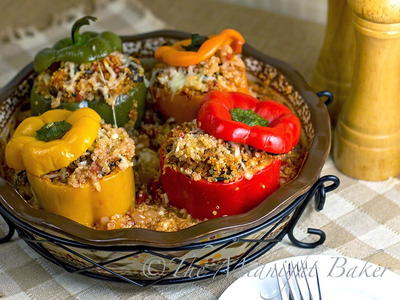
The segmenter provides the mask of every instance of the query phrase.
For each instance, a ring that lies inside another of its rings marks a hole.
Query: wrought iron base
[[[72,273],[78,273],[95,278],[129,283],[136,286],[146,286],[158,284],[167,284],[180,283],[209,278],[228,273],[258,258],[269,250],[284,238],[286,234],[295,246],[303,248],[313,248],[324,243],[326,237],[322,229],[308,228],[308,233],[320,237],[317,241],[309,243],[298,240],[293,233],[297,223],[310,201],[314,198],[316,211],[322,210],[325,202],[326,193],[338,188],[340,181],[336,176],[330,175],[320,178],[307,192],[296,199],[290,206],[273,218],[254,228],[223,238],[175,248],[152,248],[141,246],[96,247],[78,242],[69,240],[55,236],[40,230],[16,218],[0,205],[0,212],[8,226],[8,233],[0,239],[0,244],[9,241],[16,230],[19,236],[34,250],[45,258]],[[153,278],[145,277],[147,279],[135,279],[121,274],[108,268],[107,265],[131,257],[142,253],[147,253],[164,260],[179,264],[179,274],[186,270],[192,270],[189,274],[176,276],[177,270]],[[231,263],[213,268],[203,266],[197,263],[211,256],[215,253],[237,242],[247,243],[251,244],[245,252]],[[118,258],[105,261],[95,261],[71,248],[76,248],[127,253]],[[48,251],[45,246],[46,242],[62,249],[86,262],[90,266],[80,267],[60,259]],[[169,255],[171,251],[202,249],[210,246],[210,251],[201,256],[189,262],[178,257]],[[288,224],[272,239],[268,238],[272,232],[278,228],[290,214],[292,215]],[[267,227],[272,226],[260,239],[245,238],[251,234]],[[107,275],[99,274],[95,269],[103,271]],[[329,182],[329,185],[324,185]]]

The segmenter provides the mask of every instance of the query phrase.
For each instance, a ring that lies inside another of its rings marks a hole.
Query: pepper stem
[[[73,126],[69,123],[65,121],[59,121],[55,122],[51,122],[46,124],[38,130],[36,132],[36,138],[39,140],[47,142],[58,139],[62,138],[72,127]]]
[[[90,25],[90,21],[94,21],[93,22],[97,21],[97,18],[92,16],[85,16],[75,21],[75,22],[72,27],[71,32],[71,39],[73,44],[74,44],[79,41],[79,35],[80,37],[79,31],[82,26],[86,25]]]
[[[207,39],[206,37],[201,36],[198,34],[192,34],[191,37],[191,44],[190,44],[186,46],[181,46],[187,51],[198,51],[199,49],[202,45]]]
[[[230,110],[230,113],[233,121],[240,122],[246,124],[250,126],[268,126],[269,121],[265,119],[252,110],[243,109],[239,108],[234,108]]]

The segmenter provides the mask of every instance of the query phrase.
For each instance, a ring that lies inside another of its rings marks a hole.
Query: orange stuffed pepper
[[[123,128],[115,128],[110,125],[101,124],[101,118],[95,111],[89,108],[82,108],[72,112],[62,109],[51,110],[39,116],[25,119],[17,128],[12,138],[6,146],[6,163],[13,169],[26,171],[28,179],[38,203],[45,210],[71,219],[86,226],[91,226],[102,217],[125,213],[134,202],[134,178],[132,164],[135,148],[134,143]]]
[[[160,111],[165,118],[173,118],[179,123],[195,119],[206,93],[212,90],[227,91],[237,91],[247,93],[248,87],[245,65],[241,58],[242,45],[246,42],[240,33],[232,29],[227,29],[216,35],[205,38],[195,34],[191,39],[180,41],[170,46],[162,46],[155,51],[155,58],[160,62],[153,70],[150,90]]]

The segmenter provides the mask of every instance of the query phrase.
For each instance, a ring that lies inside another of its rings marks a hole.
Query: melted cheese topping
[[[247,83],[242,81],[246,71],[245,66],[239,55],[234,55],[231,47],[227,45],[207,60],[196,65],[185,67],[177,67],[162,65],[158,65],[153,69],[151,84],[158,84],[167,88],[173,94],[178,93],[184,89],[190,89],[204,93],[212,89],[217,89],[221,90],[234,91],[245,89]]]

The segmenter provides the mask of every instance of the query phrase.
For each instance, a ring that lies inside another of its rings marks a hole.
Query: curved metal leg
[[[9,241],[10,241],[13,236],[15,232],[15,228],[7,219],[3,217],[4,220],[8,227],[8,232],[5,236],[1,237],[0,238],[0,244],[5,243]]]
[[[326,193],[332,191],[338,187],[340,183],[339,178],[333,175],[329,175],[320,178],[311,188],[308,193],[305,199],[299,208],[295,212],[288,226],[288,236],[291,242],[296,246],[302,248],[314,248],[324,243],[326,239],[326,235],[322,230],[313,228],[308,228],[307,233],[311,235],[319,236],[319,239],[315,242],[304,242],[300,241],[294,236],[293,231],[305,209],[309,203],[312,198],[315,197],[315,209],[318,211],[322,210],[324,206],[326,197]],[[326,182],[332,182],[330,185],[326,186],[325,185]]]
[[[318,97],[323,98],[321,97],[326,97],[326,100],[323,102],[327,105],[331,104],[334,100],[334,98],[333,94],[329,91],[328,91],[324,90],[326,91],[321,91],[316,93]]]

